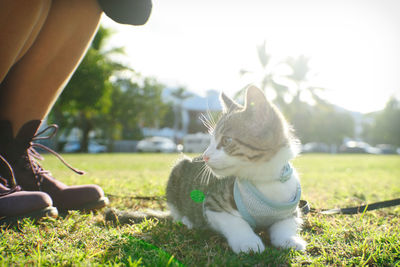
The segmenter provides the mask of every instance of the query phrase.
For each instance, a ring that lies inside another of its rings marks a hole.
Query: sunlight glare
[[[310,65],[312,73],[308,83],[326,88],[322,96],[333,103],[352,110],[367,112],[383,108],[390,95],[400,91],[400,78],[397,73],[400,68],[400,37],[399,20],[394,24],[394,15],[377,0],[366,3],[362,1],[328,1],[324,4],[311,0],[299,2],[286,0],[281,2],[252,0],[248,1],[183,1],[170,2],[159,1],[154,3],[154,10],[149,22],[144,27],[132,27],[113,24],[103,18],[104,24],[117,28],[118,32],[114,39],[114,44],[124,44],[132,67],[144,75],[151,75],[171,86],[182,85],[195,92],[204,95],[207,90],[212,89],[225,92],[231,96],[249,83],[260,83],[253,75],[239,75],[242,69],[259,73],[261,66],[257,57],[256,47],[266,40],[268,53],[273,55],[274,64],[283,61],[289,56],[295,57],[303,54],[311,58]]]

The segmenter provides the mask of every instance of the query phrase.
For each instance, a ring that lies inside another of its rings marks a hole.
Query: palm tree
[[[309,94],[313,100],[319,103],[325,102],[318,96],[318,91],[324,90],[323,88],[314,86],[311,85],[308,79],[310,75],[311,71],[309,64],[310,58],[303,55],[301,55],[297,57],[288,57],[285,62],[290,68],[292,72],[288,75],[286,77],[293,82],[294,86],[294,90],[291,95],[293,100],[292,101],[296,103],[301,102],[301,96],[304,94]]]
[[[303,55],[296,57],[288,57],[284,62],[273,63],[272,59],[272,55],[267,52],[266,40],[261,45],[257,46],[257,52],[259,61],[261,65],[261,77],[259,78],[260,82],[260,88],[265,92],[269,89],[273,90],[276,96],[274,102],[283,109],[287,109],[289,104],[287,101],[289,101],[290,105],[302,102],[302,95],[309,94],[314,101],[318,104],[327,105],[327,104],[323,99],[319,97],[318,92],[324,89],[317,86],[312,86],[308,80],[311,72],[309,65],[310,58]],[[285,75],[280,72],[280,67],[285,67],[289,69],[290,73]],[[253,74],[255,73],[244,70],[240,70],[240,75]],[[242,89],[234,96],[237,98],[245,91]]]
[[[272,60],[272,55],[267,52],[267,45],[265,40],[262,44],[257,46],[257,53],[259,61],[261,65],[261,71],[258,71],[259,78],[260,82],[260,87],[265,93],[269,89],[274,91],[276,95],[275,102],[279,105],[284,105],[285,103],[284,99],[286,94],[288,93],[288,87],[275,81],[278,75],[276,71],[277,71],[278,66],[282,63],[274,64]],[[248,71],[242,69],[240,72],[241,75],[256,74],[254,71]],[[244,93],[245,87],[235,94],[235,98],[239,98]]]

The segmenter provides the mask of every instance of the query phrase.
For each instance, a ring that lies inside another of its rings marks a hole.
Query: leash
[[[317,213],[327,215],[340,214],[344,214],[348,215],[364,213],[364,212],[383,208],[395,206],[400,205],[400,198],[396,198],[398,199],[395,199],[368,204],[359,206],[343,208],[339,208],[326,210],[321,210],[319,211],[315,209],[310,207],[309,203],[305,200],[300,200],[299,207],[303,214],[313,213]]]

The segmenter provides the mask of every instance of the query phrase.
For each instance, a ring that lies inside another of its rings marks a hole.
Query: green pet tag
[[[204,201],[205,200],[205,196],[203,192],[199,190],[193,190],[192,192],[191,190],[190,196],[193,201],[197,203],[200,203]]]

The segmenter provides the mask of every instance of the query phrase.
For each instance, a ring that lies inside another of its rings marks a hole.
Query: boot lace
[[[16,183],[14,172],[11,166],[8,162],[4,157],[0,155],[0,160],[4,163],[8,170],[11,178],[10,180],[11,182],[11,186],[10,190],[4,192],[0,192],[0,196],[4,196],[18,191],[21,191],[21,188]]]
[[[52,124],[47,127],[43,130],[33,136],[31,144],[27,151],[28,159],[30,163],[30,166],[33,172],[38,183],[39,189],[45,175],[51,175],[50,171],[44,170],[40,164],[39,164],[38,160],[42,160],[44,159],[34,148],[39,148],[48,152],[55,156],[67,167],[71,170],[80,175],[86,174],[85,172],[73,167],[62,158],[58,153],[44,145],[39,143],[35,143],[32,141],[50,139],[55,136],[58,130],[58,126],[56,124]],[[50,134],[46,136],[41,136],[50,130],[53,130]]]

